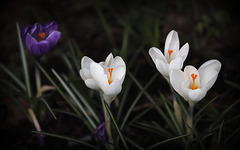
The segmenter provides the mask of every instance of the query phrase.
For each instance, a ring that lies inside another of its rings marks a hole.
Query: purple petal
[[[54,21],[46,23],[43,27],[43,32],[45,32],[46,36],[49,36],[53,31],[58,30],[58,24]]]
[[[57,31],[54,31],[47,37],[46,42],[47,40],[50,44],[50,48],[53,48],[57,43],[61,36],[61,32]]]
[[[28,50],[30,51],[31,48],[33,44],[37,44],[38,43],[35,38],[31,37],[33,36],[31,35],[28,33],[27,32],[25,39],[25,41],[24,42]]]
[[[42,26],[38,23],[35,23],[33,27],[31,28],[29,32],[32,36],[33,37],[37,40],[39,39],[39,33],[44,32],[42,30]]]
[[[27,32],[31,26],[32,25],[28,25],[24,26],[21,30],[21,38],[24,44],[25,44],[25,39]]]
[[[57,30],[58,28],[58,24],[54,21],[50,21],[52,22],[47,22],[43,27],[43,29],[47,29],[50,28],[53,30]]]
[[[107,138],[107,134],[105,126],[105,122],[102,123],[96,128],[94,132],[94,136],[96,141],[98,140],[102,140],[106,141],[108,137]]]
[[[29,51],[32,55],[36,56],[40,56],[46,54],[50,49],[50,43],[47,41],[44,40],[36,44],[34,44],[32,45],[30,50]]]

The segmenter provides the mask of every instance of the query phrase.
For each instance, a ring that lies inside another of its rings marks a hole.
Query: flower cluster
[[[172,30],[167,36],[165,44],[164,51],[165,55],[158,49],[154,47],[149,50],[149,53],[159,72],[165,77],[167,81],[170,81],[171,85],[174,89],[176,91],[187,101],[188,101],[190,105],[194,105],[197,102],[204,98],[208,90],[212,87],[216,80],[221,67],[221,63],[217,60],[210,60],[204,63],[198,70],[194,67],[190,65],[186,66],[183,71],[181,71],[184,62],[188,54],[189,46],[187,42],[179,51],[179,40],[178,35],[176,31]]]

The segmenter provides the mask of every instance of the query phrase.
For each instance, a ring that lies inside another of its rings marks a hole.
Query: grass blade
[[[106,108],[106,110],[107,110],[109,115],[112,120],[117,131],[121,139],[126,150],[128,150],[128,147],[125,141],[125,139],[124,139],[122,134],[114,118],[108,105],[104,100],[104,104]]]
[[[214,98],[206,104],[199,110],[195,116],[196,119],[204,109],[210,104],[218,98],[220,97],[218,96]]]
[[[147,91],[142,92],[144,93],[144,94],[147,98],[155,107],[157,111],[164,119],[167,123],[168,124],[170,125],[171,123],[168,118],[165,114],[158,106],[153,98],[149,95]],[[136,79],[129,71],[128,73],[129,75],[139,88],[141,90],[143,90],[143,87],[141,85]]]
[[[8,76],[12,78],[16,83],[18,85],[25,91],[26,89],[25,85],[14,75],[11,71],[4,66],[5,65],[0,64],[0,67],[6,72]]]
[[[96,125],[89,116],[83,107],[79,102],[75,95],[73,93],[67,85],[62,79],[55,71],[53,68],[52,71],[57,78],[60,82],[67,92],[71,97],[82,112],[87,119],[94,129],[96,128]]]
[[[24,49],[23,44],[21,40],[21,36],[20,29],[18,21],[16,24],[18,37],[19,41],[20,50],[22,62],[24,73],[25,80],[26,84],[26,88],[28,96],[31,97],[32,97],[30,82],[29,74],[28,69],[26,58]]]
[[[79,140],[75,138],[73,138],[66,136],[55,134],[44,132],[33,131],[33,133],[44,135],[58,138],[66,140],[71,141],[78,143],[79,143],[93,149],[96,149],[97,150],[98,148],[94,146],[93,145],[83,141]]]
[[[190,134],[186,134],[186,135],[177,136],[163,141],[156,143],[153,145],[147,148],[149,150],[154,149],[159,146],[166,143],[176,140],[189,136],[190,136]]]
[[[98,123],[100,123],[100,121],[96,114],[85,98],[83,96],[75,87],[72,83],[69,83],[70,86],[73,91],[85,106],[90,112],[93,117],[96,121]],[[66,81],[67,79],[67,78],[65,75],[63,76]]]
[[[54,118],[56,121],[57,119],[57,118],[50,107],[46,100],[42,97],[41,96],[41,100],[46,106]]]
[[[79,114],[80,119],[81,117],[82,119],[87,126],[89,127],[90,131],[93,131],[93,128],[89,126],[89,123],[84,119],[83,118],[82,114],[79,112],[71,102],[63,92],[52,79],[42,67],[37,61],[36,64],[37,64],[39,68],[47,78],[57,90],[60,94],[66,101],[70,106],[76,113],[78,116]]]
[[[138,101],[146,90],[148,86],[152,83],[157,76],[157,74],[154,74],[156,75],[152,77],[152,78],[147,84],[141,91],[136,98],[128,110],[127,114],[125,115],[124,120],[123,120],[120,128],[123,129],[124,126],[132,110]]]

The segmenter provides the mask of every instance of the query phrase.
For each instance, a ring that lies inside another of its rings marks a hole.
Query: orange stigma
[[[38,42],[39,42],[45,37],[45,33],[43,32],[38,34],[39,38]]]
[[[168,61],[169,65],[171,61],[171,55],[173,51],[174,50],[168,50],[169,56],[169,63]]]
[[[197,74],[193,73],[192,72],[191,76],[193,80],[193,82],[191,86],[191,89],[194,90],[198,88],[197,84],[196,86],[195,83],[195,79],[199,76]]]
[[[112,83],[112,74],[113,68],[108,68],[108,71],[110,75],[110,77],[108,81],[109,85]]]

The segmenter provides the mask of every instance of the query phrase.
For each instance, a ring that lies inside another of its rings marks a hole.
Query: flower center
[[[168,61],[169,65],[171,61],[171,55],[173,51],[174,50],[168,50],[169,56],[169,63]]]
[[[110,75],[110,78],[108,80],[109,86],[112,82],[112,74],[113,68],[108,68],[108,71]]]
[[[193,73],[192,72],[191,76],[193,80],[193,82],[191,86],[191,89],[194,90],[198,88],[197,84],[196,86],[195,83],[195,79],[199,76],[197,74]]]
[[[45,33],[43,32],[38,34],[39,37],[38,42],[39,42],[45,37]]]

